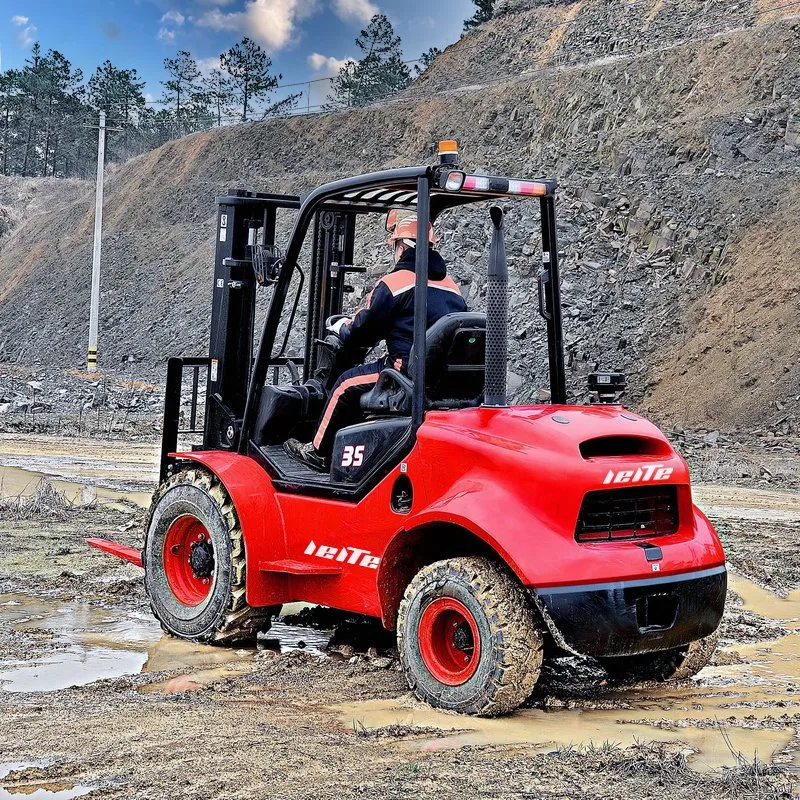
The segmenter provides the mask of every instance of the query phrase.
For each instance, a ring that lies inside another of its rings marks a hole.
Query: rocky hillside
[[[87,182],[71,179],[66,180],[47,178],[23,178],[15,176],[0,176],[0,247],[3,239],[30,216],[45,213],[57,207],[69,204],[86,195],[90,186]]]
[[[631,400],[657,415],[700,426],[797,426],[800,360],[797,199],[800,189],[800,17],[785,15],[800,9],[762,0],[727,5],[687,0],[589,0],[545,5],[506,0],[504,14],[451,47],[407,94],[383,106],[223,129],[173,142],[120,168],[108,180],[102,306],[102,361],[111,368],[132,356],[146,373],[158,373],[169,354],[202,354],[206,348],[213,246],[213,197],[229,186],[300,192],[333,177],[428,160],[428,143],[445,135],[461,135],[464,162],[475,171],[555,176],[562,182],[560,244],[564,257],[566,338],[573,390],[580,397],[584,375],[598,365],[626,370],[631,376]],[[30,220],[0,246],[0,340],[6,359],[61,365],[81,364],[85,350],[93,207],[85,198]],[[512,258],[512,369],[521,377],[518,398],[534,398],[545,384],[543,331],[535,311],[535,275],[539,254],[535,205],[509,203],[509,253]],[[488,233],[484,210],[441,219],[442,249],[474,306],[482,304]],[[375,265],[385,253],[366,236],[359,257]]]

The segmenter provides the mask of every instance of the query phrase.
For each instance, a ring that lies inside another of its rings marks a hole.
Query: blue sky
[[[412,60],[432,46],[443,47],[459,38],[463,20],[475,11],[471,0],[241,0],[0,0],[0,42],[3,69],[21,66],[34,40],[40,40],[43,49],[59,49],[88,77],[106,58],[121,68],[136,68],[147,83],[146,92],[155,101],[162,95],[163,59],[187,48],[207,70],[213,66],[220,52],[247,35],[259,42],[271,54],[276,72],[282,73],[284,84],[332,75],[346,58],[358,55],[353,39],[374,13],[386,13],[402,38],[405,57]],[[323,83],[314,94],[324,93]]]

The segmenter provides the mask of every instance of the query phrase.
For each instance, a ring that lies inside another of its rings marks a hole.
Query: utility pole
[[[97,166],[94,236],[92,267],[89,339],[87,357],[87,371],[94,374],[97,370],[97,359],[100,277],[103,201],[106,122],[105,112],[101,110],[99,118],[99,128]]]
[[[94,374],[97,370],[98,356],[98,334],[100,279],[101,251],[104,185],[104,172],[106,132],[123,130],[119,128],[106,128],[106,113],[100,110],[98,130],[98,143],[95,216],[92,268],[89,340],[87,355],[87,371]],[[83,127],[92,128],[96,126],[86,125]]]

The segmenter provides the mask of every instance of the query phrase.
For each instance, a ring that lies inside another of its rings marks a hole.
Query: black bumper
[[[568,646],[581,654],[593,656],[615,656],[670,649],[681,646],[711,634],[718,627],[723,612],[727,587],[727,574],[724,566],[686,574],[614,583],[559,587],[539,590],[535,593]]]

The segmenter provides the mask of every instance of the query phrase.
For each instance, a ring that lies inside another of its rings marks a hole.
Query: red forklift
[[[386,630],[395,630],[402,667],[415,695],[435,706],[468,714],[497,715],[509,712],[531,696],[546,653],[595,657],[614,678],[653,680],[688,677],[706,665],[713,652],[726,594],[726,562],[717,533],[692,501],[688,467],[657,427],[619,404],[626,378],[613,372],[589,375],[590,405],[568,404],[563,349],[554,182],[470,174],[461,168],[454,143],[442,144],[438,164],[386,170],[328,183],[301,197],[235,190],[219,198],[209,359],[171,358],[168,363],[160,481],[149,513],[142,552],[100,539],[90,543],[142,566],[153,612],[170,634],[199,642],[229,644],[255,640],[287,602],[302,601],[380,618]],[[370,216],[413,211],[418,219],[418,241],[427,241],[428,224],[477,202],[490,205],[491,237],[485,312],[452,313],[426,327],[428,249],[417,247],[414,343],[407,372],[387,368],[361,402],[364,420],[337,432],[329,473],[316,472],[283,451],[288,438],[310,439],[334,380],[345,367],[325,331],[344,311],[351,283],[366,268],[352,264],[357,226]],[[541,217],[541,268],[538,273],[538,306],[547,334],[550,402],[542,405],[509,406],[506,394],[508,285],[502,202],[537,198]],[[302,301],[306,306],[303,357],[287,355]],[[285,252],[275,246],[278,215],[295,216]],[[271,295],[256,347],[255,338],[259,289]],[[181,434],[202,435],[202,444],[179,451]],[[188,414],[181,412],[183,391],[190,392]],[[204,409],[199,409],[202,380],[207,385]]]

